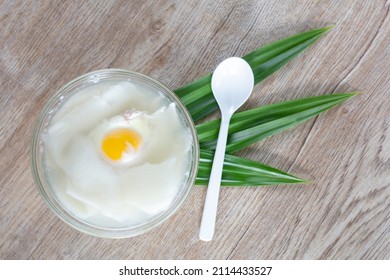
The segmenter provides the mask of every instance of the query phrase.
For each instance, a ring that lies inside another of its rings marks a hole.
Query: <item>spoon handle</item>
[[[212,167],[209,181],[203,213],[202,218],[200,229],[199,238],[204,241],[210,241],[214,234],[215,225],[217,209],[221,181],[226,147],[229,126],[231,115],[227,116],[222,115],[221,125],[220,127],[218,139]]]

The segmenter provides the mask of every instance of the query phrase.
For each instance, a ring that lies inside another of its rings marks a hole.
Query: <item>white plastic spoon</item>
[[[253,90],[254,82],[254,77],[253,72],[249,64],[243,59],[236,57],[231,57],[221,62],[217,67],[213,74],[211,84],[213,93],[221,111],[222,116],[218,139],[209,181],[200,229],[199,238],[204,241],[210,241],[214,234],[217,209],[222,172],[227,140],[229,123],[232,115],[248,98]]]

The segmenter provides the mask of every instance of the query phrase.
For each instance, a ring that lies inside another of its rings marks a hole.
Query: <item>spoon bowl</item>
[[[231,57],[223,61],[218,65],[213,74],[211,83],[213,94],[219,106],[222,113],[227,110],[233,114],[249,97],[253,89],[254,83],[254,79],[253,72],[249,64],[241,58],[237,57]]]

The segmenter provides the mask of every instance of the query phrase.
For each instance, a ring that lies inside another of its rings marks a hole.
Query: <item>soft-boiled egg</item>
[[[103,83],[84,88],[67,100],[54,116],[42,137],[45,150],[45,162],[49,180],[58,201],[77,217],[89,223],[103,227],[126,227],[130,225],[139,225],[163,212],[171,205],[180,189],[182,183],[187,177],[190,164],[191,136],[181,119],[174,103],[168,102],[159,93],[151,92],[127,81],[123,82]]]
[[[147,146],[150,140],[152,129],[152,124],[149,119],[147,113],[136,111],[128,111],[123,114],[104,121],[90,132],[90,138],[94,141],[96,148],[104,159],[114,164],[129,164],[141,158],[144,150]]]

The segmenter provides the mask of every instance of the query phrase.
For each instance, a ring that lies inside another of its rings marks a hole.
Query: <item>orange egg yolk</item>
[[[137,132],[127,129],[117,129],[105,135],[105,136],[102,142],[102,150],[107,157],[112,160],[118,160],[122,158],[122,153],[128,149],[128,145],[130,145],[136,150],[138,149],[141,143],[142,138]]]

